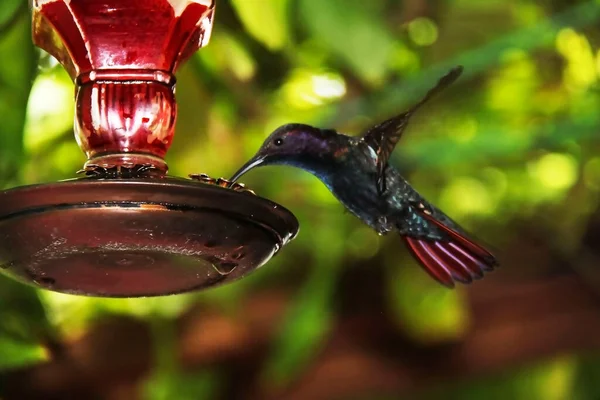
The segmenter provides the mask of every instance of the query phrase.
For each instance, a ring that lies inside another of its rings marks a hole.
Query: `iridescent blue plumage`
[[[448,74],[418,103],[406,112],[385,121],[370,129],[362,137],[353,137],[328,129],[322,129],[302,124],[290,124],[282,126],[273,132],[266,140],[255,156],[234,175],[232,182],[252,168],[262,165],[289,165],[308,171],[320,179],[346,208],[380,234],[386,234],[394,230],[401,235],[409,249],[425,269],[437,280],[445,285],[452,287],[455,281],[468,283],[483,276],[483,272],[492,270],[497,264],[495,258],[486,250],[472,241],[460,227],[445,214],[422,198],[388,161],[392,151],[404,131],[413,112],[435,93],[452,83],[461,74],[462,68],[455,68]]]

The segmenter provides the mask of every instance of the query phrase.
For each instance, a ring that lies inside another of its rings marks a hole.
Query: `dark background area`
[[[417,114],[394,154],[393,162],[422,194],[494,248],[503,266],[472,286],[449,290],[432,281],[415,263],[395,235],[379,237],[342,208],[316,177],[287,167],[258,169],[243,178],[248,187],[294,211],[302,225],[299,236],[267,265],[239,282],[201,293],[148,299],[96,299],[39,291],[0,276],[0,398],[207,399],[591,399],[600,399],[600,112],[600,3],[596,1],[354,0],[218,0],[212,42],[192,57],[178,73],[179,116],[175,141],[167,157],[172,175],[207,172],[210,176],[228,176],[255,151],[269,132],[285,122],[304,122],[356,134],[414,102],[452,66],[462,64],[466,71],[459,81]],[[4,188],[71,178],[86,160],[73,139],[73,85],[63,68],[31,44],[30,14],[24,0],[3,0],[0,9],[0,181]]]

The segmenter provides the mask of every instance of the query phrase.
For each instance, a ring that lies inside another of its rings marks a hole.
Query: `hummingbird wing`
[[[377,182],[379,194],[385,193],[385,169],[388,163],[390,157],[396,145],[400,139],[413,113],[429,100],[433,96],[447,87],[451,84],[462,74],[463,66],[457,66],[452,69],[438,81],[436,85],[428,91],[426,95],[417,103],[403,113],[382,122],[368,129],[363,135],[363,140],[375,151],[377,167],[378,178]]]

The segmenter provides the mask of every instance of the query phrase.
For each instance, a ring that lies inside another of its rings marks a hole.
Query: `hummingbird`
[[[456,222],[421,196],[389,161],[391,154],[405,131],[412,115],[432,97],[456,81],[463,71],[463,66],[456,66],[440,79],[436,85],[427,92],[422,99],[407,110],[368,129],[361,136],[350,136],[331,129],[324,129],[300,123],[291,123],[280,126],[271,133],[254,156],[237,171],[229,181],[234,182],[253,168],[270,165],[286,165],[299,168],[316,176],[345,207],[349,211],[381,235],[396,232],[402,239],[413,256],[431,277],[449,288],[455,288],[455,282],[467,284],[483,277],[485,272],[493,271],[498,265],[496,258],[467,234]]]

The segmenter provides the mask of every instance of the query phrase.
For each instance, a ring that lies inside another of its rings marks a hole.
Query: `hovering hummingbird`
[[[347,136],[332,129],[324,129],[297,123],[283,125],[275,130],[265,141],[256,154],[232,176],[232,183],[254,167],[276,164],[293,166],[308,171],[320,179],[340,202],[351,212],[381,235],[394,231],[400,235],[413,255],[433,278],[447,287],[453,288],[456,282],[467,283],[482,278],[485,272],[492,271],[498,264],[494,256],[468,236],[461,227],[436,207],[425,200],[388,162],[391,154],[406,128],[412,115],[435,94],[447,87],[461,75],[463,68],[459,66],[451,70],[417,103],[403,113],[382,122],[369,129],[360,137]]]

